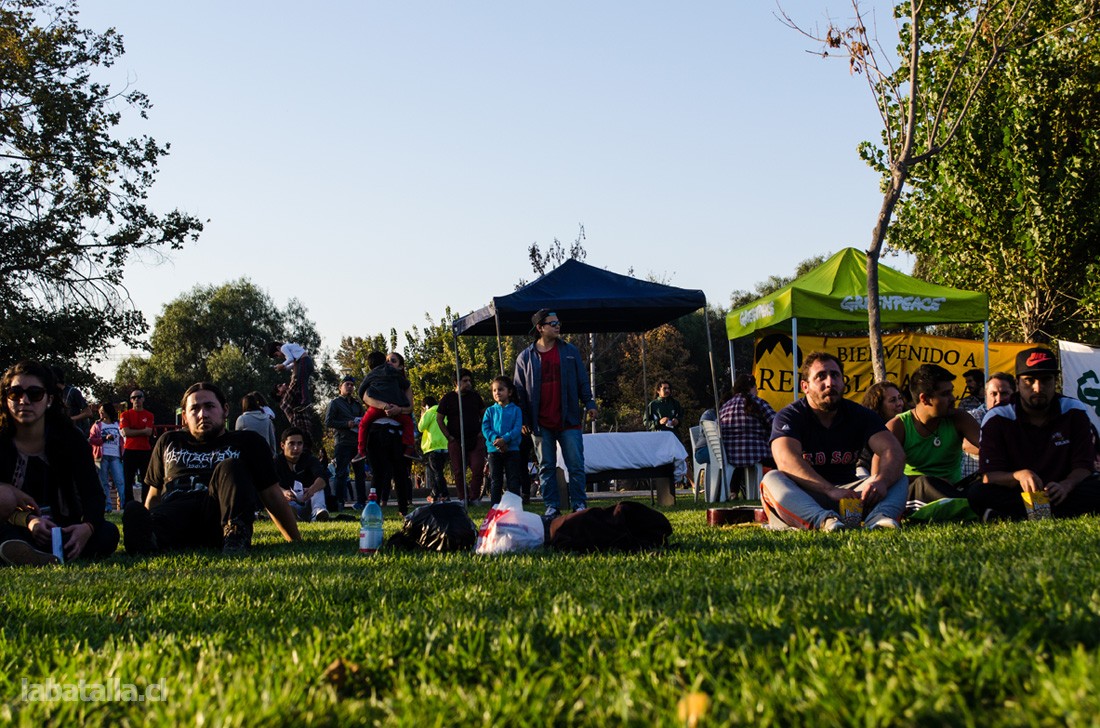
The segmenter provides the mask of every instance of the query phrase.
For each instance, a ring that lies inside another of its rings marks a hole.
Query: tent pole
[[[468,485],[466,481],[466,451],[465,434],[463,424],[463,418],[461,394],[461,371],[458,343],[458,336],[452,327],[453,338],[455,347],[456,384],[455,390],[458,402],[461,457],[461,473],[453,474],[457,481],[461,477],[462,489],[464,496],[463,508],[465,508],[469,499],[470,494],[468,490]]]
[[[986,382],[988,382],[989,376],[989,324],[987,318],[984,323],[984,367],[985,373],[984,378]]]
[[[732,339],[728,341],[728,349],[730,365],[731,388],[735,382],[737,374],[736,370],[734,354],[734,344]]]
[[[704,301],[704,327],[708,348],[708,357],[710,366],[712,390],[716,416],[720,408],[719,395],[717,384],[716,370],[712,339],[709,327],[708,307]],[[732,358],[733,349],[731,340],[730,344],[731,362],[731,370],[733,365]]]
[[[793,373],[793,394],[792,401],[797,401],[798,397],[799,383],[799,377],[798,372],[800,363],[798,360],[798,342],[797,321],[797,317],[792,317],[792,351]]]
[[[643,383],[643,389],[642,400],[644,404],[648,399],[647,366],[647,361],[645,332],[640,332],[641,342],[642,365]],[[643,427],[645,426],[644,417],[647,410],[647,405],[643,404]]]
[[[710,365],[712,390],[717,429],[721,437],[721,426],[717,421],[717,415],[720,409],[719,396],[717,385],[716,368],[711,334],[709,324],[708,308],[704,300],[704,326],[708,347],[708,357]],[[729,499],[729,482],[725,462],[719,470],[720,486],[718,496],[723,501]],[[731,340],[730,344],[731,364],[731,371],[733,366],[732,354],[733,350]]]
[[[494,318],[496,330],[496,335],[498,350],[498,356],[501,376],[505,376],[505,372],[502,347],[501,331],[499,313],[496,308],[494,299]]]
[[[589,374],[590,378],[590,386],[594,400],[596,399],[595,372],[595,367],[594,363],[596,351],[595,340],[595,334],[590,332],[589,336],[590,352]],[[591,421],[591,433],[596,434],[596,419]]]

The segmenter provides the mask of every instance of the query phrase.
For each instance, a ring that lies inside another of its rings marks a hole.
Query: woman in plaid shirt
[[[772,464],[769,443],[772,422],[776,414],[774,410],[768,403],[757,396],[757,387],[752,374],[742,374],[735,380],[732,397],[719,410],[719,422],[724,454],[728,465],[734,467],[746,467],[762,462]]]

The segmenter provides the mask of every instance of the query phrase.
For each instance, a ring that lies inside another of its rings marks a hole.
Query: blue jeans
[[[333,453],[335,465],[334,493],[337,503],[337,508],[342,509],[347,499],[349,482],[348,469],[350,464],[354,474],[355,486],[355,491],[354,501],[359,502],[366,502],[367,495],[365,485],[364,462],[351,463],[352,458],[357,454],[357,444],[354,440],[334,445]]]
[[[124,470],[121,457],[115,456],[102,456],[98,475],[107,500],[108,508],[110,508],[110,482],[113,482],[118,493],[120,511],[125,505],[128,493],[125,485]]]
[[[534,447],[539,466],[540,481],[544,503],[549,508],[559,508],[560,500],[556,476],[556,447],[560,441],[565,467],[569,477],[568,489],[570,504],[573,509],[586,506],[586,485],[582,433],[581,429],[552,430],[540,426],[533,434]]]

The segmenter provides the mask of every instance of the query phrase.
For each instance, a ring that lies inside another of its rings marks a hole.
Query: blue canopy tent
[[[534,281],[507,295],[493,297],[488,305],[452,322],[456,354],[456,376],[461,365],[458,356],[457,337],[461,335],[496,335],[501,375],[505,374],[501,340],[502,335],[523,335],[531,332],[531,315],[542,308],[550,308],[563,318],[569,331],[584,333],[644,332],[707,306],[705,295],[701,290],[685,289],[641,280],[595,267],[571,258]],[[716,411],[718,406],[717,381],[709,326],[705,326],[713,389]],[[644,377],[644,339],[643,335],[643,381]]]
[[[505,335],[523,335],[531,332],[531,315],[542,308],[551,308],[565,319],[569,331],[584,333],[644,332],[706,307],[705,295],[702,290],[685,289],[641,280],[595,267],[571,258],[534,281],[507,295],[493,297],[488,305],[452,322],[453,335],[497,335],[501,374],[505,373],[500,336]],[[709,327],[705,327],[711,364],[712,385],[718,398]]]
[[[534,281],[507,295],[493,297],[488,305],[454,321],[453,326],[455,335],[527,334],[531,328],[530,316],[541,308],[552,308],[566,319],[569,330],[583,333],[638,332],[649,330],[704,307],[706,300],[703,291],[679,288],[641,280],[595,267],[571,258]]]

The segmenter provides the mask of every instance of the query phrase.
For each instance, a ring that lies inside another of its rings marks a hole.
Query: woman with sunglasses
[[[58,562],[52,554],[52,529],[59,526],[65,560],[106,557],[115,551],[119,537],[118,528],[104,519],[105,499],[88,442],[66,417],[56,394],[54,378],[47,368],[35,361],[23,361],[9,368],[0,381],[0,494],[12,489],[22,494],[22,505],[14,510],[0,526],[0,559],[12,565],[44,565]]]

